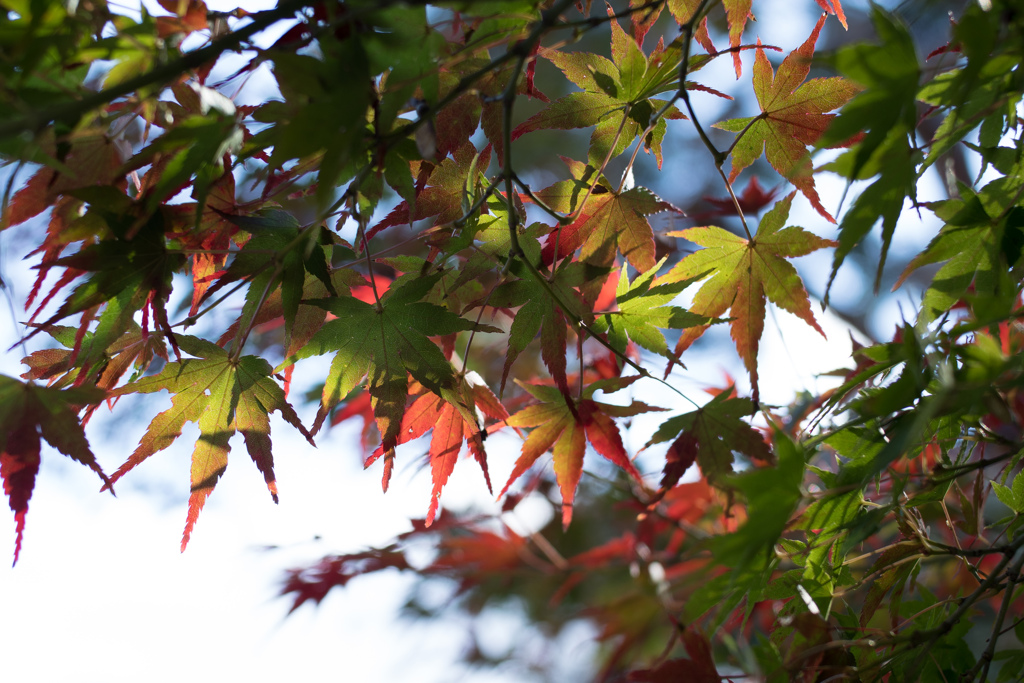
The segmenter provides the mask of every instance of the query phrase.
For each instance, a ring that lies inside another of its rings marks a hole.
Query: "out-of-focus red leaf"
[[[455,536],[444,538],[439,545],[439,555],[426,571],[430,573],[447,573],[455,569],[461,577],[470,578],[474,576],[514,569],[522,563],[521,555],[525,551],[526,539],[505,528],[502,534],[480,529],[473,529],[471,535]]]
[[[737,196],[737,203],[745,216],[757,215],[764,208],[774,200],[779,191],[778,187],[765,191],[761,186],[758,179],[755,175],[751,179],[743,193]],[[716,207],[712,210],[688,215],[695,221],[702,222],[716,217],[737,215],[736,206],[731,197],[718,199],[710,197],[702,197],[704,201]]]
[[[325,598],[332,588],[345,586],[353,578],[391,568],[402,570],[411,569],[403,553],[394,546],[381,549],[374,549],[357,553],[325,557],[312,567],[289,570],[280,594],[281,596],[293,595],[294,601],[288,613],[292,613],[308,601],[318,604]]]
[[[341,408],[334,415],[331,420],[331,424],[336,425],[355,416],[363,419],[363,424],[360,435],[360,443],[363,453],[368,454],[369,450],[368,446],[370,434],[376,425],[374,417],[370,394],[366,391],[361,391],[353,397],[347,400]]]
[[[691,628],[687,628],[682,635],[683,643],[690,658],[669,660],[652,669],[648,669],[631,672],[628,677],[629,683],[679,683],[684,681],[688,683],[719,683],[723,680],[719,675],[712,656],[710,644],[705,635]]]
[[[600,568],[614,562],[627,563],[635,559],[636,546],[637,542],[636,536],[632,532],[627,532],[621,536],[569,558],[569,563],[574,566],[589,569]]]

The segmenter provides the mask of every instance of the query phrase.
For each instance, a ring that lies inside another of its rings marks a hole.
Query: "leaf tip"
[[[394,448],[390,448],[385,452],[384,463],[384,468],[382,478],[382,490],[385,494],[388,490],[390,481],[393,470],[393,466],[395,453]]]

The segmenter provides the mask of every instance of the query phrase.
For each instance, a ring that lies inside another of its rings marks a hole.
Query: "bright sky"
[[[100,493],[96,474],[47,448],[30,506],[20,561],[14,570],[0,560],[0,652],[5,680],[104,682],[211,680],[223,676],[252,683],[330,679],[371,683],[512,682],[526,679],[515,671],[492,673],[451,668],[468,643],[466,623],[425,624],[395,619],[409,583],[395,573],[355,580],[346,591],[334,591],[318,610],[307,606],[285,619],[290,601],[275,597],[285,568],[307,565],[326,554],[357,551],[369,545],[384,545],[425,513],[430,493],[429,475],[414,465],[420,452],[406,451],[387,497],[380,492],[380,468],[362,472],[353,428],[326,430],[313,450],[291,427],[274,418],[273,435],[281,504],[273,505],[261,477],[239,442],[233,442],[232,463],[203,511],[184,555],[177,551],[187,508],[189,459],[197,431],[191,424],[175,446],[153,457],[117,485],[117,498]],[[786,403],[797,389],[821,390],[814,373],[839,368],[850,355],[846,325],[814,305],[828,341],[790,315],[778,311],[768,320],[762,345],[761,392],[764,401]],[[113,472],[132,451],[149,418],[170,404],[165,392],[151,397],[125,399],[113,416],[101,409],[87,430],[93,449],[107,474]],[[45,223],[39,219],[0,235],[0,273],[12,285],[19,322],[36,261],[21,261],[28,235],[38,235]],[[473,502],[490,506],[478,467],[464,462],[444,490],[444,505],[458,508]],[[744,387],[745,377],[730,352],[690,358],[691,377],[721,386],[727,369]],[[556,645],[566,681],[583,671],[593,648],[587,633],[577,629]],[[16,376],[22,372],[18,332],[4,301],[0,313],[0,373]],[[516,618],[494,612],[476,630],[482,646],[497,653],[512,643]],[[489,441],[493,481],[504,482],[518,453],[511,438],[504,449]],[[665,415],[636,419],[626,443],[635,452]],[[830,257],[803,260],[803,273],[819,292],[828,272]],[[14,521],[11,512],[0,512],[0,558],[14,554]],[[676,397],[655,385],[642,388],[645,401],[686,411]],[[801,43],[814,23],[812,15],[793,17],[789,49]],[[818,228],[823,224],[801,198],[789,223]],[[769,11],[756,28],[765,33],[789,35],[787,28],[772,25]],[[822,180],[822,195],[838,196],[841,184]],[[732,346],[724,330],[717,333],[721,348]],[[307,425],[316,407],[299,407]],[[697,397],[698,385],[685,381],[683,390]],[[920,243],[935,229],[923,228]]]

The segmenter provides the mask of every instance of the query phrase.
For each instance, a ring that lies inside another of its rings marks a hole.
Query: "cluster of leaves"
[[[567,0],[470,0],[424,4],[383,1],[287,0],[260,12],[213,13],[202,0],[160,1],[168,17],[114,15],[103,1],[0,0],[0,87],[12,105],[0,111],[0,156],[32,169],[26,183],[8,186],[1,228],[47,219],[23,341],[48,335],[62,346],[31,352],[22,380],[0,376],[0,475],[18,527],[17,556],[44,440],[97,472],[107,488],[197,424],[183,550],[205,502],[225,470],[236,431],[277,501],[269,418],[276,411],[311,443],[323,427],[361,418],[366,466],[381,462],[385,490],[397,458],[416,453],[410,442],[431,432],[426,454],[434,487],[425,518],[392,546],[333,557],[290,575],[284,589],[298,607],[365,573],[393,569],[455,580],[461,610],[518,600],[531,620],[553,631],[581,617],[599,625],[602,679],[720,681],[723,664],[772,681],[1018,679],[1024,669],[1020,584],[1024,539],[1024,370],[1020,263],[1024,247],[1024,147],[1019,115],[1024,11],[1010,0],[967,8],[925,79],[913,40],[901,21],[877,8],[870,13],[879,43],[845,46],[826,60],[840,75],[808,80],[820,33],[847,23],[840,0],[816,0],[823,12],[805,41],[773,67],[768,44],[744,42],[753,0],[639,0],[603,6]],[[907,201],[941,220],[942,230],[896,282],[937,263],[914,324],[904,324],[892,340],[856,349],[835,390],[785,407],[760,402],[757,356],[770,301],[823,334],[792,259],[834,247],[833,276],[882,221],[882,266]],[[631,179],[642,150],[661,168],[669,122],[692,132],[727,195],[692,228],[665,232],[650,216],[681,211]],[[134,453],[108,478],[91,452],[82,427],[104,400],[167,390],[172,407],[154,417]],[[486,440],[498,430],[523,439],[495,517],[444,513],[439,501],[465,443],[491,487]],[[702,403],[677,391],[688,350],[714,325],[727,325],[751,384],[749,398],[723,387]],[[698,118],[690,98],[726,96],[693,78],[715,60],[729,60],[740,78],[743,50],[753,51],[752,85],[759,112],[713,124],[734,136],[722,138]],[[564,156],[566,178],[533,191],[520,150],[540,131],[592,129],[584,159]],[[624,446],[627,420],[666,409],[634,399],[638,387],[662,383],[692,405],[656,427],[645,448],[658,460],[654,474]],[[814,177],[826,171],[863,186],[839,221],[837,241],[787,223],[798,192],[815,209],[822,231],[835,221],[818,196]],[[966,149],[982,161],[978,178],[955,178],[946,200],[918,204],[916,189],[924,174]],[[288,398],[291,380],[315,356],[331,357],[315,418],[307,429]],[[501,522],[526,497],[554,506],[549,527],[520,535]],[[794,190],[777,201],[751,176],[741,194],[733,186],[760,157]],[[279,96],[250,107],[233,100],[249,80],[273,77]],[[552,100],[538,86],[537,64],[553,65],[575,90]],[[609,37],[609,56],[564,47],[590,33]],[[424,537],[437,548],[427,565],[406,553]],[[226,302],[241,307],[231,324],[208,323]],[[812,155],[825,147],[845,150],[817,169]],[[262,30],[286,28],[273,44],[259,42]],[[719,51],[711,35],[724,27],[730,47]],[[985,629],[976,648],[963,642],[971,629]],[[621,183],[608,180],[612,163],[624,168]],[[229,75],[220,59],[241,53]]]

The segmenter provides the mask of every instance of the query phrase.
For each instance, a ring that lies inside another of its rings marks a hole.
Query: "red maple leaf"
[[[485,432],[475,420],[469,420],[465,408],[455,405],[435,394],[428,392],[418,397],[403,415],[397,443],[401,444],[419,437],[429,431],[433,430],[429,451],[433,488],[425,525],[429,527],[433,522],[438,510],[441,491],[453,471],[464,441],[482,468],[489,491],[491,486],[484,447]],[[482,381],[463,382],[462,395],[467,405],[475,405],[484,415],[500,422],[508,418],[509,414],[499,400]],[[367,468],[385,453],[382,443],[364,463]]]
[[[720,199],[704,196],[703,200],[716,208],[712,210],[688,215],[691,219],[700,222],[716,217],[731,216],[738,215],[736,208],[737,203],[745,216],[758,214],[762,209],[773,201],[779,191],[778,187],[766,191],[760,186],[759,179],[755,176],[750,179],[749,184],[742,194],[738,195],[736,203],[730,197]]]
[[[631,672],[627,680],[631,683],[675,683],[680,680],[690,683],[718,683],[722,680],[717,671],[708,639],[704,634],[692,628],[686,628],[681,637],[690,659],[674,659],[666,661],[654,668]]]
[[[557,229],[549,235],[543,251],[544,260],[548,263],[571,254],[577,249],[581,249],[580,259],[599,266],[612,266],[618,252],[638,271],[645,272],[654,267],[657,260],[653,230],[646,216],[665,211],[680,211],[643,187],[634,187],[617,193],[602,175],[594,186],[586,202],[572,223]],[[573,179],[559,182],[536,193],[539,198],[556,211],[570,213],[578,210],[578,204],[586,195],[593,181],[594,168],[563,157],[563,161],[568,165]]]
[[[92,468],[108,487],[111,483],[97,463],[75,414],[78,406],[100,402],[107,395],[102,389],[81,387],[63,390],[39,387],[32,383],[22,383],[12,378],[0,375],[0,478],[11,509],[15,513],[16,533],[14,564],[18,559],[22,543],[26,515],[41,461],[41,439],[45,441],[65,455]]]

